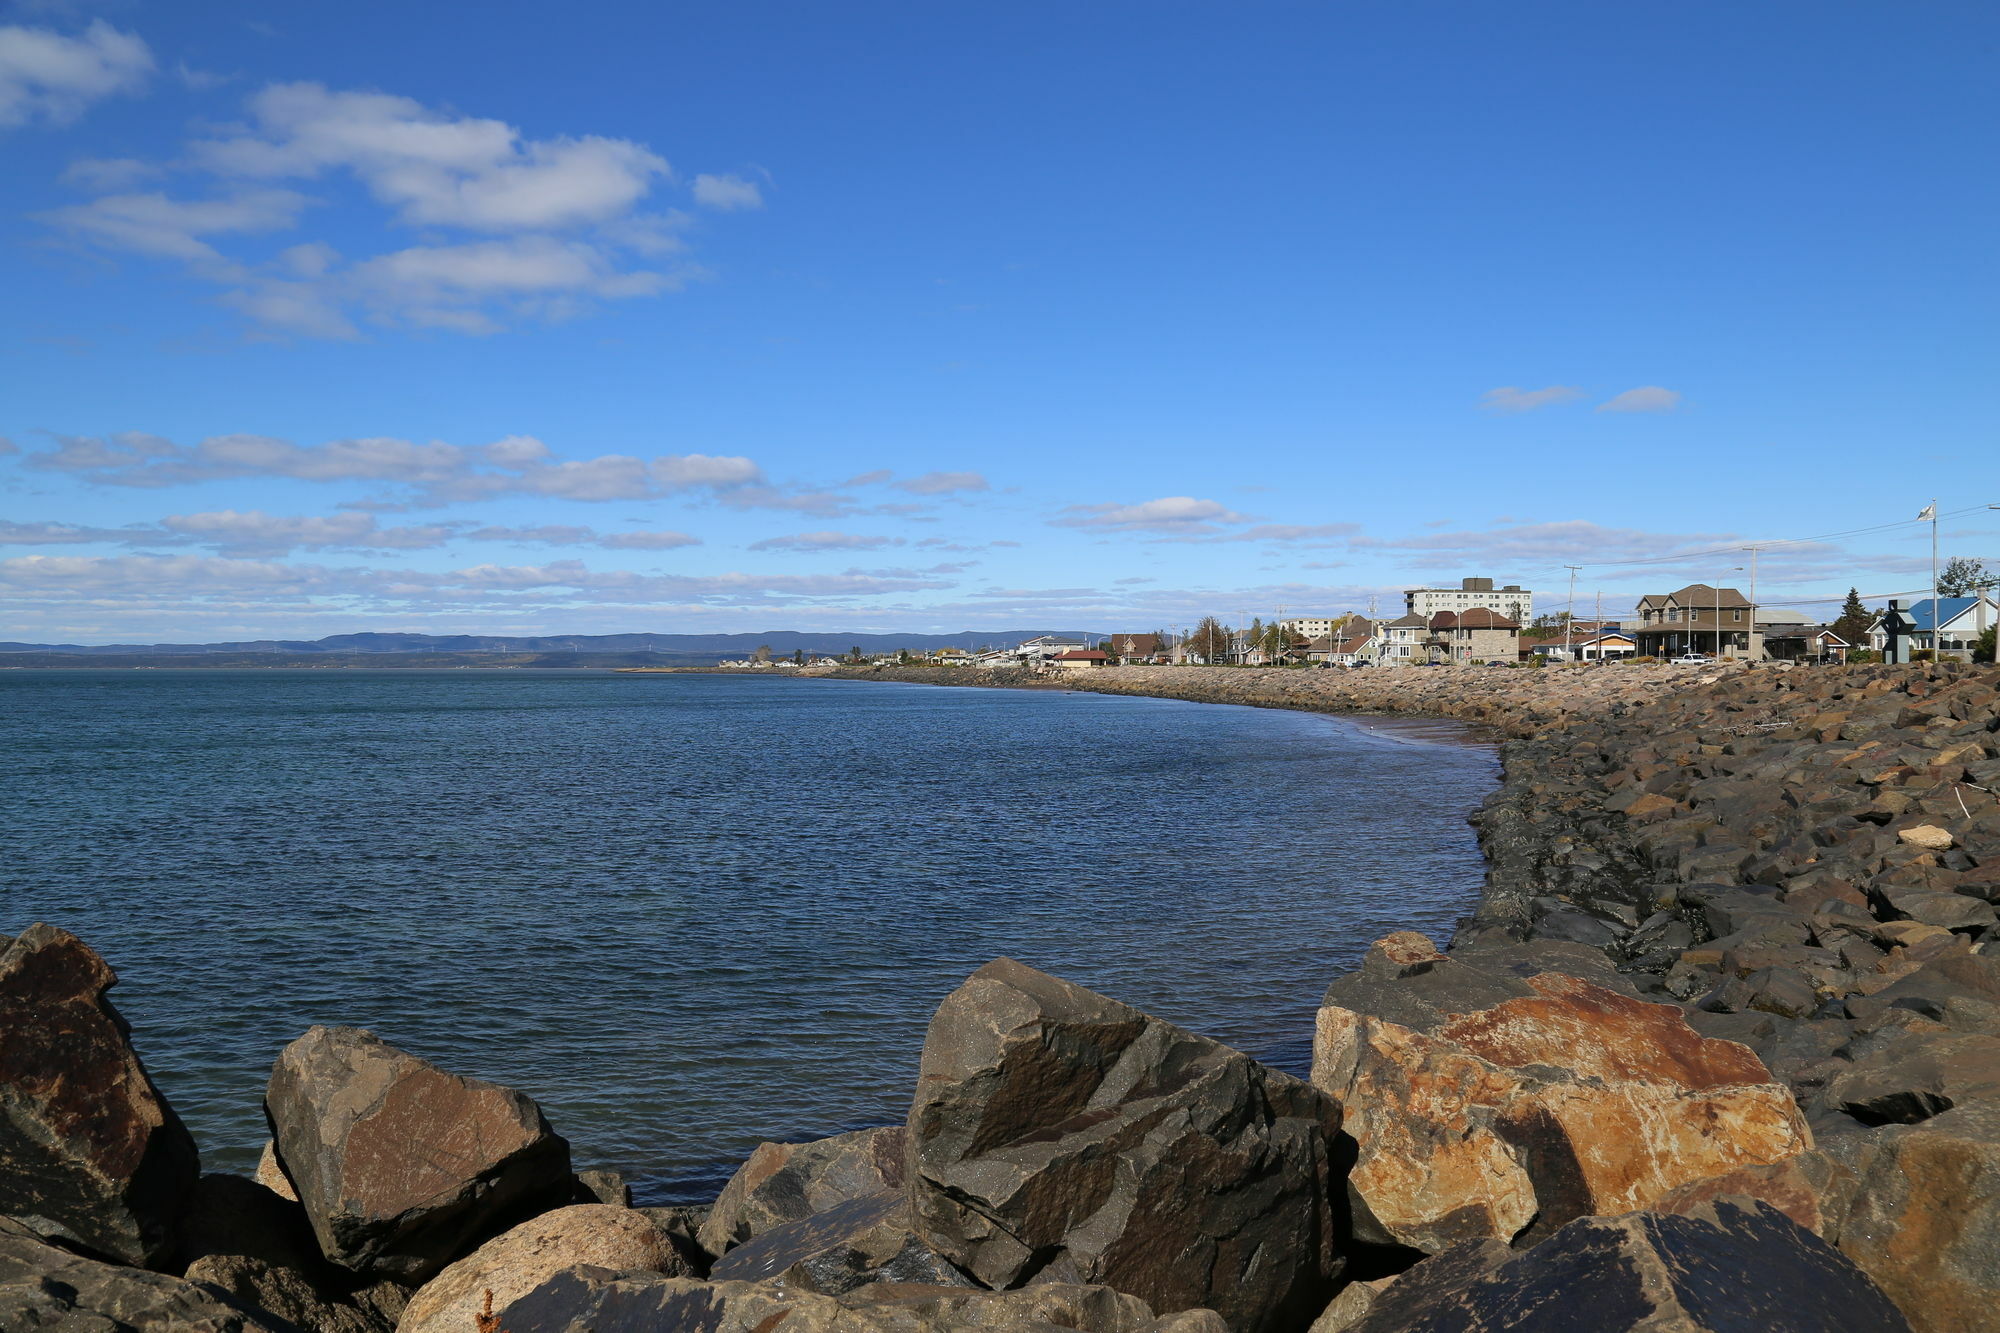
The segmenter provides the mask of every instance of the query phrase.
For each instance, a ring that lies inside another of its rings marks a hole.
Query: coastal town
[[[1824,664],[1943,661],[1992,662],[2000,602],[1983,568],[1965,572],[1968,594],[1935,596],[1868,609],[1852,592],[1839,617],[1826,622],[1800,611],[1758,602],[1738,588],[1698,583],[1639,597],[1629,615],[1577,617],[1572,610],[1536,614],[1534,590],[1484,577],[1464,577],[1457,586],[1405,589],[1403,614],[1393,618],[1356,612],[1315,617],[1257,617],[1232,625],[1210,616],[1191,626],[1099,635],[1043,634],[1009,645],[981,644],[843,657],[800,652],[787,659],[765,652],[719,664],[730,669],[827,668],[857,665],[1023,669],[1055,676],[1120,666],[1161,665],[1269,667],[1380,668],[1731,661]]]

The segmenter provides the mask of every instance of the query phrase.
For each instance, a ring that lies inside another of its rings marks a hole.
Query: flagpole
[[[1942,615],[1939,594],[1938,555],[1938,521],[1935,498],[1929,505],[1932,529],[1932,630],[1930,644],[1933,651],[1933,661],[1937,660]]]

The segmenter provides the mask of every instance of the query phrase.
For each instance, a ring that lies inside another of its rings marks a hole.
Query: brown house
[[[1167,650],[1156,633],[1112,634],[1104,641],[1103,650],[1121,664],[1142,664],[1163,658]]]
[[[1637,605],[1639,623],[1635,635],[1641,656],[1672,657],[1695,651],[1719,657],[1749,657],[1760,660],[1764,655],[1762,636],[1755,625],[1752,604],[1736,589],[1696,583],[1671,593],[1642,596]]]

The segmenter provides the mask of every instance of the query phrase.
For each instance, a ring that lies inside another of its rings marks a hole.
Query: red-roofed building
[[[1053,669],[1062,672],[1090,670],[1110,666],[1113,660],[1108,653],[1096,650],[1071,650],[1045,659]]]
[[[1485,608],[1473,608],[1462,612],[1442,611],[1431,616],[1423,644],[1431,662],[1464,665],[1480,665],[1489,662],[1516,663],[1519,653],[1519,624],[1501,613]]]

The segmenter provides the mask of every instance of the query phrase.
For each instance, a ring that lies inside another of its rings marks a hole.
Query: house
[[[1091,650],[1091,644],[1085,640],[1074,636],[1052,634],[1035,637],[1017,645],[1013,651],[1013,656],[1025,662],[1033,662],[1053,657],[1066,652]]]
[[[1664,659],[1695,651],[1721,657],[1747,657],[1755,661],[1764,657],[1762,634],[1752,621],[1753,607],[1737,589],[1695,583],[1668,594],[1648,594],[1637,601],[1638,623],[1635,635],[1640,654]]]
[[[1165,659],[1168,649],[1157,632],[1137,634],[1113,634],[1100,647],[1120,664],[1142,664]]]
[[[934,664],[942,666],[956,666],[969,665],[973,659],[973,655],[967,651],[953,647],[946,647],[934,651],[931,656]]]
[[[1617,630],[1607,630],[1592,635],[1580,641],[1573,641],[1572,646],[1575,656],[1580,660],[1610,660],[1637,655],[1637,642],[1633,636]]]
[[[1421,588],[1405,590],[1406,613],[1428,619],[1441,611],[1456,612],[1482,608],[1500,613],[1518,624],[1526,624],[1532,617],[1533,593],[1513,583],[1495,590],[1492,578],[1463,578],[1458,589]]]
[[[1850,645],[1828,626],[1812,624],[1787,623],[1775,625],[1760,624],[1766,655],[1771,660],[1844,663]]]
[[[1983,592],[1975,596],[1948,597],[1937,600],[1942,610],[1934,610],[1933,599],[1924,598],[1903,610],[1912,625],[1906,645],[1912,649],[1935,648],[1940,659],[1970,661],[1975,642],[1986,629],[2000,622],[2000,605],[1988,594]],[[1879,652],[1886,649],[1888,641],[1879,618],[1869,630],[1869,646]],[[1941,617],[1941,624],[1934,626],[1933,621]]]
[[[1097,650],[1079,649],[1068,651],[1048,657],[1044,662],[1047,667],[1061,673],[1070,673],[1091,670],[1110,666],[1113,662],[1110,654]]]
[[[1373,645],[1370,651],[1373,662],[1383,666],[1408,666],[1426,659],[1420,645],[1430,632],[1430,617],[1411,613],[1390,621],[1373,622],[1369,636]]]
[[[1488,609],[1480,607],[1461,612],[1441,611],[1430,617],[1421,645],[1425,657],[1432,663],[1479,665],[1494,661],[1512,663],[1519,659],[1519,623]]]

